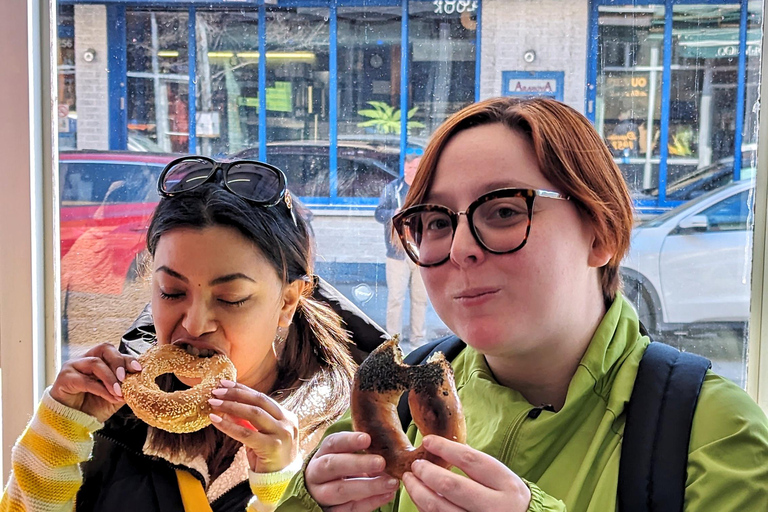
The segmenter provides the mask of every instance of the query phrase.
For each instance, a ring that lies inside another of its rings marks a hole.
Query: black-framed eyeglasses
[[[273,207],[283,200],[292,213],[292,200],[286,186],[286,178],[283,172],[276,167],[262,162],[247,160],[240,160],[229,162],[220,162],[204,156],[185,156],[172,161],[163,169],[158,181],[158,193],[164,197],[172,197],[192,190],[212,180],[220,169],[222,185],[230,192],[254,204],[265,207]]]
[[[471,233],[478,244],[485,250],[494,254],[503,254],[515,252],[526,244],[531,228],[534,200],[539,197],[569,201],[569,197],[555,191],[532,189],[506,188],[488,192],[472,202],[465,211],[455,212],[445,206],[429,204],[419,204],[406,209],[394,216],[392,221],[408,257],[419,266],[428,267],[440,265],[449,259],[453,241],[460,215],[466,215]]]

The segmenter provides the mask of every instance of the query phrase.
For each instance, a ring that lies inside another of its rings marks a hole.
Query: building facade
[[[59,141],[62,148],[175,152],[264,159],[284,169],[296,194],[314,210],[319,253],[325,263],[381,264],[384,252],[381,228],[371,217],[383,185],[400,175],[406,149],[423,147],[430,134],[447,116],[473,101],[499,95],[546,95],[565,102],[587,115],[605,140],[632,189],[639,212],[655,213],[681,203],[680,188],[725,168],[726,179],[741,179],[754,171],[761,4],[754,1],[618,0],[204,0],[59,0]],[[355,233],[357,242],[338,247],[338,234]]]

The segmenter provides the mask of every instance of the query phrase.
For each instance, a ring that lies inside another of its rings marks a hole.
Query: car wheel
[[[642,284],[635,280],[626,280],[624,291],[627,300],[632,304],[636,311],[641,322],[651,336],[658,335],[659,331],[656,318],[656,311],[649,293]]]

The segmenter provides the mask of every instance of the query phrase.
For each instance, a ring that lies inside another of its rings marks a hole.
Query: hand
[[[354,432],[333,433],[324,439],[319,448],[310,461],[305,472],[305,481],[307,489],[315,501],[327,512],[370,512],[391,501],[399,487],[399,481],[382,472],[385,466],[384,458],[378,455],[354,453],[369,447],[371,440],[369,434]]]
[[[133,373],[141,370],[141,366],[135,358],[122,354],[111,344],[103,343],[87,351],[83,357],[67,361],[63,366],[52,386],[50,393],[51,397],[62,404],[95,417],[103,423],[125,404],[119,382],[123,382],[127,371]]]
[[[437,436],[426,436],[422,443],[428,451],[442,458],[464,472],[467,476],[457,474],[424,460],[417,460],[412,465],[412,472],[405,473],[403,479],[407,492],[419,510],[438,510],[446,512],[502,510],[513,512],[527,512],[531,497],[530,489],[520,478],[503,464],[491,456],[465,445]]]
[[[247,386],[227,380],[221,380],[221,387],[213,391],[214,398],[208,400],[214,410],[210,418],[215,428],[244,444],[252,472],[267,473],[282,470],[297,458],[299,447],[299,437],[298,418],[294,413],[284,408],[271,398]]]

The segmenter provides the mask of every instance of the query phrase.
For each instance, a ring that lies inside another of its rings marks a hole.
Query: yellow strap
[[[211,508],[201,482],[190,473],[182,470],[176,469],[176,473],[182,500],[185,512],[212,512]]]

